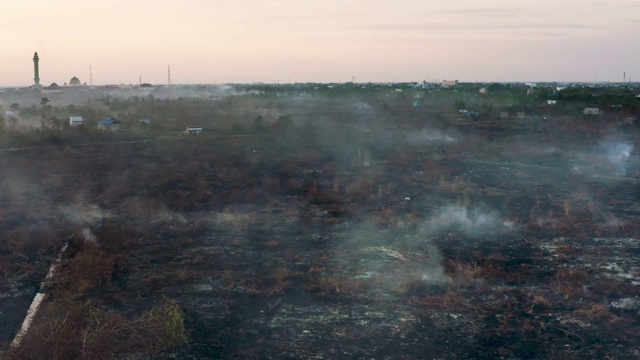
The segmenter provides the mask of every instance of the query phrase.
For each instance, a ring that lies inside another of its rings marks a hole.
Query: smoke
[[[34,118],[24,117],[17,117],[19,118],[9,119],[5,124],[6,128],[13,131],[18,132],[31,132],[37,129],[42,129],[42,121],[38,119]]]
[[[421,274],[421,279],[425,285],[439,285],[449,283],[452,279],[444,273],[444,267],[442,264],[442,257],[439,250],[435,249],[432,252],[433,260],[423,265],[420,272]]]
[[[439,234],[451,232],[461,232],[470,237],[476,237],[496,233],[512,232],[516,228],[512,222],[502,220],[495,211],[477,208],[469,209],[465,207],[454,205],[450,205],[440,208],[424,225],[424,231],[429,234]]]
[[[407,136],[407,140],[410,144],[415,145],[427,145],[425,144],[434,145],[439,144],[452,143],[457,141],[457,139],[437,129],[432,129],[426,128],[421,131],[409,133]]]
[[[9,172],[5,172],[2,179],[0,181],[0,192],[5,198],[11,202],[12,206],[19,208],[32,208],[39,211],[47,209],[50,204],[51,200],[49,197],[38,184],[27,176],[22,176],[17,168],[11,170],[16,173]]]
[[[73,223],[93,225],[99,221],[108,217],[108,213],[101,209],[95,205],[85,205],[82,201],[78,201],[72,204],[60,206],[59,209],[62,215],[69,221]]]
[[[629,142],[622,142],[606,141],[600,145],[600,147],[604,156],[613,167],[618,174],[622,175],[626,174],[628,161],[634,148],[633,144]]]
[[[356,225],[351,225],[344,242],[339,245],[332,263],[338,269],[337,273],[354,273],[353,278],[362,280],[376,288],[380,295],[386,297],[390,291],[396,291],[400,288],[405,292],[408,284],[423,286],[434,286],[448,283],[450,279],[445,273],[442,263],[442,256],[437,246],[433,244],[429,236],[418,229],[403,228],[399,229],[381,229],[373,221],[365,221]]]
[[[248,209],[228,208],[221,212],[212,213],[211,216],[213,222],[217,227],[227,229],[246,229],[257,223],[260,218],[254,209]]]
[[[573,171],[579,173],[595,173],[607,176],[616,175],[626,175],[629,169],[629,162],[634,150],[633,142],[611,136],[606,138],[590,150],[575,156]]]
[[[97,238],[90,228],[91,226],[108,217],[109,214],[95,205],[86,205],[81,199],[72,204],[60,206],[59,210],[65,219],[75,224],[83,225],[82,234],[85,241],[97,245]]]
[[[454,232],[465,234],[469,239],[487,235],[509,233],[516,230],[515,224],[500,217],[496,211],[480,206],[470,208],[454,205],[438,208],[431,217],[416,221],[417,226],[381,229],[372,222],[366,221],[352,227],[336,254],[339,254],[334,260],[338,267],[345,268],[341,273],[356,270],[362,274],[354,278],[372,278],[385,279],[376,283],[377,290],[383,293],[393,288],[404,287],[405,291],[412,286],[420,284],[425,287],[449,284],[452,280],[445,272],[441,251],[434,241],[434,237]]]
[[[82,232],[83,237],[84,235],[85,241],[93,243],[95,245],[97,244],[97,240],[95,235],[93,233],[89,228],[84,228],[83,227]]]

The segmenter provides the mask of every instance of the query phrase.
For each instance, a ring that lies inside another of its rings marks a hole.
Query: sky
[[[464,82],[520,82],[565,81],[603,82],[640,81],[640,0],[580,1],[572,0],[203,0],[21,0],[0,2],[3,18],[0,24],[0,86],[27,86],[33,84],[33,52],[38,51],[41,85],[65,84],[74,76],[89,84],[92,77],[94,85],[114,84],[167,83],[169,65],[173,84],[280,82],[389,82],[458,80]]]

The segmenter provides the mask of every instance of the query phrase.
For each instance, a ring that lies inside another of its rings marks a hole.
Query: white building
[[[70,126],[77,126],[83,124],[84,121],[82,116],[73,116],[69,117],[69,122]]]
[[[190,135],[198,135],[201,133],[203,129],[200,127],[186,127],[184,131],[185,134]]]
[[[601,115],[603,114],[603,110],[598,106],[588,106],[583,108],[583,114],[586,115]]]

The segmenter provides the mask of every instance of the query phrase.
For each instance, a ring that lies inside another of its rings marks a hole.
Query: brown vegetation
[[[285,114],[252,124],[253,114],[236,115],[237,98],[211,107],[204,102],[187,106],[173,102],[156,104],[170,116],[188,113],[204,123],[208,116],[220,116],[225,132],[255,127],[263,131],[259,136],[179,138],[126,143],[117,138],[88,146],[70,146],[84,136],[95,136],[90,129],[60,137],[61,146],[35,141],[36,147],[0,156],[0,167],[13,170],[0,184],[0,288],[11,296],[0,300],[14,311],[0,327],[5,350],[16,331],[32,294],[41,289],[48,295],[23,343],[5,354],[15,359],[58,358],[262,358],[436,358],[634,358],[638,336],[633,327],[639,321],[636,253],[640,234],[635,203],[637,176],[588,176],[572,171],[570,159],[535,151],[542,143],[567,150],[566,135],[552,130],[578,128],[583,137],[572,140],[581,147],[600,131],[596,126],[572,121],[546,125],[547,133],[505,125],[457,129],[455,143],[407,144],[407,132],[422,130],[425,113],[414,113],[400,126],[393,99],[380,117],[381,134],[361,131],[370,121],[338,110],[324,128]],[[54,277],[39,287],[63,243],[69,243]],[[456,126],[433,119],[432,126]],[[513,141],[510,130],[525,134]]]

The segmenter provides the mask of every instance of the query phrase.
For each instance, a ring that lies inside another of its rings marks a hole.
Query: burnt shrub
[[[184,325],[184,315],[176,301],[165,298],[157,305],[139,317],[131,319],[91,302],[69,301],[58,299],[45,305],[31,328],[18,347],[11,349],[8,355],[10,359],[121,359],[135,354],[154,355],[187,344],[188,340]]]

